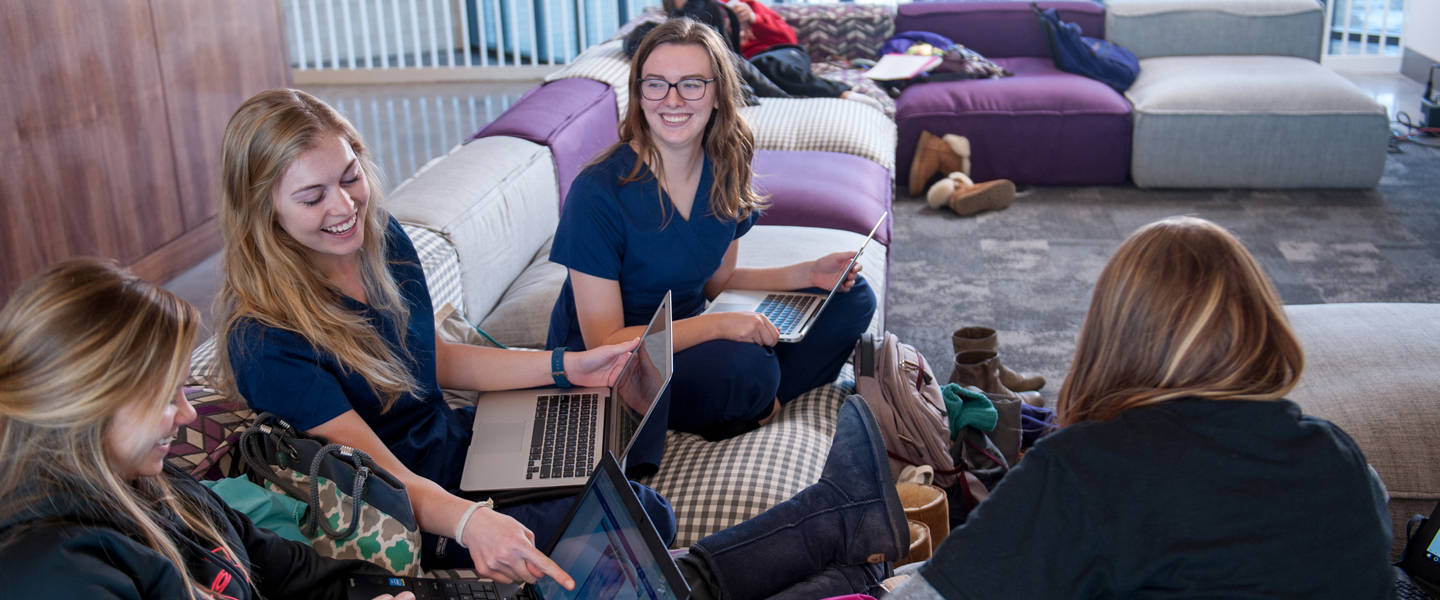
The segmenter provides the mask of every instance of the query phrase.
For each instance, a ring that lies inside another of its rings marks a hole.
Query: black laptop
[[[1400,562],[1396,564],[1396,598],[1402,599],[1431,600],[1440,600],[1440,535],[1440,504],[1437,505],[1428,519],[1421,519],[1418,531],[1412,533]]]
[[[659,535],[622,472],[614,455],[606,451],[545,552],[576,581],[575,591],[567,591],[548,576],[533,585],[500,584],[485,580],[447,580],[405,577],[351,576],[348,582],[348,600],[371,600],[380,595],[412,591],[419,600],[606,600],[614,599],[687,600],[690,591]]]

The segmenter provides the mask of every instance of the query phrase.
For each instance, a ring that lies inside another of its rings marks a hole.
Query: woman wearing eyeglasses
[[[664,22],[645,37],[634,55],[629,88],[631,102],[619,129],[620,142],[602,154],[577,177],[565,201],[550,259],[569,268],[569,276],[552,314],[548,347],[588,348],[635,338],[667,291],[673,292],[675,360],[668,414],[668,427],[722,440],[765,424],[784,402],[835,378],[875,310],[874,296],[856,268],[845,271],[853,253],[843,252],[784,267],[759,269],[736,267],[740,239],[754,224],[766,201],[751,188],[754,138],[740,111],[738,79],[724,42],[711,28],[684,17]],[[802,342],[778,344],[779,330],[764,316],[751,312],[702,313],[707,301],[727,289],[827,291],[843,276],[840,290]],[[640,462],[657,463],[662,439],[651,433],[652,446]]]

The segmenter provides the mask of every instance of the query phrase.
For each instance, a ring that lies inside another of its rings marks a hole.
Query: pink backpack
[[[964,469],[956,466],[952,457],[948,415],[940,387],[932,371],[922,355],[912,346],[900,342],[893,333],[886,332],[878,345],[870,333],[864,334],[858,343],[854,360],[856,392],[865,399],[880,426],[890,459],[892,475],[897,476],[906,465],[931,465],[935,472],[935,484],[943,488],[950,488]]]

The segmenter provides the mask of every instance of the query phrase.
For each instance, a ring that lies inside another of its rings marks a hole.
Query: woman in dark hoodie
[[[172,437],[197,414],[180,393],[199,319],[193,306],[105,261],[78,258],[55,264],[20,287],[0,312],[0,598],[346,598],[345,577],[355,572],[382,574],[386,571],[364,561],[322,558],[310,547],[260,529],[185,474],[164,464]]]

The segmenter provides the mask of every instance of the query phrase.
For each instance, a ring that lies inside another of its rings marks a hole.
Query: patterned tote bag
[[[362,559],[381,566],[398,575],[419,576],[420,535],[405,485],[377,465],[365,452],[297,431],[289,423],[270,413],[262,413],[241,437],[242,454],[254,482],[310,504],[307,517],[301,528],[319,554],[339,559]]]

